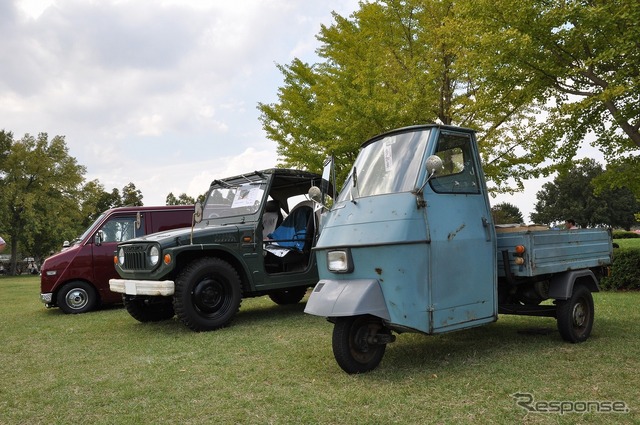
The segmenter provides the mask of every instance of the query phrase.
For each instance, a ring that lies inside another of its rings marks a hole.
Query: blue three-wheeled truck
[[[450,126],[424,125],[399,129],[378,136],[364,143],[342,190],[323,217],[321,234],[315,248],[320,279],[309,297],[305,312],[328,318],[334,325],[332,346],[335,358],[342,369],[349,373],[361,373],[377,368],[388,344],[396,339],[394,333],[413,332],[436,334],[475,327],[496,321],[499,313],[555,317],[561,338],[570,342],[584,342],[591,333],[594,316],[593,292],[598,291],[598,281],[612,260],[611,234],[607,229],[552,230],[538,226],[494,226],[474,131]],[[320,188],[311,188],[310,195],[319,203],[324,192]]]

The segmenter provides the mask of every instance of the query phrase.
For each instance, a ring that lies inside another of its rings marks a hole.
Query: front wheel
[[[153,299],[158,297],[146,297],[144,298],[125,295],[123,300],[126,310],[132,317],[141,322],[156,322],[171,319],[175,314],[171,299],[169,298]]]
[[[175,290],[173,304],[176,314],[185,325],[195,331],[210,331],[227,326],[239,309],[242,297],[241,282],[236,269],[225,261],[217,258],[210,258],[206,257],[195,260],[191,263],[180,273],[175,281]]]
[[[64,313],[71,314],[78,314],[87,312],[92,310],[96,307],[98,299],[95,289],[88,283],[81,281],[74,281],[66,284],[61,288],[57,295],[57,305]]]
[[[351,374],[368,372],[376,368],[383,358],[387,344],[381,340],[390,340],[391,332],[384,325],[381,319],[368,315],[336,318],[332,340],[332,345],[334,356],[339,366],[346,372]]]
[[[583,342],[589,338],[592,329],[594,318],[594,306],[592,294],[586,286],[578,283],[573,290],[572,296],[567,300],[557,301],[557,324],[561,337],[566,341],[573,343]]]

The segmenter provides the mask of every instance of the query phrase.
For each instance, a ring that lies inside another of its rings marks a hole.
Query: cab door
[[[431,301],[430,311],[432,332],[436,333],[480,325],[497,319],[495,239],[487,194],[473,133],[440,130],[433,153],[443,160],[443,168],[430,181],[425,193],[427,200],[427,216],[430,239],[429,265]]]

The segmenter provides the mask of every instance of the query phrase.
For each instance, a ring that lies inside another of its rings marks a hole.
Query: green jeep
[[[319,212],[306,195],[310,188],[321,183],[322,177],[310,172],[286,169],[270,169],[213,181],[204,205],[197,205],[192,227],[157,233],[118,244],[114,262],[121,279],[110,279],[110,291],[123,294],[124,304],[130,315],[142,322],[166,320],[176,315],[186,326],[195,331],[208,331],[227,326],[239,309],[242,298],[267,295],[277,304],[295,304],[302,300],[308,288],[318,283],[318,275],[314,256],[310,250],[317,240]]]

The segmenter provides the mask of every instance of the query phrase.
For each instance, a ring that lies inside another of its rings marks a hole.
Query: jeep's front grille
[[[124,264],[122,268],[124,270],[146,270],[146,255],[145,250],[141,249],[142,247],[138,245],[131,245],[133,246],[124,247]]]

